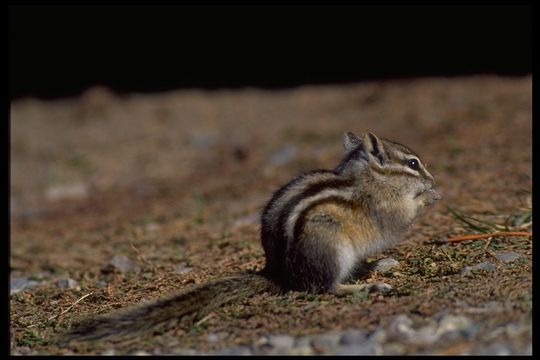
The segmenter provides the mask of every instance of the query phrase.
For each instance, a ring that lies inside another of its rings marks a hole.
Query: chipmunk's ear
[[[358,146],[362,144],[362,141],[358,136],[351,132],[348,132],[343,135],[343,144],[344,152],[347,153],[357,148]]]
[[[387,161],[388,157],[385,152],[383,143],[376,135],[368,131],[367,131],[362,134],[362,141],[364,144],[366,151],[369,155],[370,159],[373,159],[381,165],[382,165]]]

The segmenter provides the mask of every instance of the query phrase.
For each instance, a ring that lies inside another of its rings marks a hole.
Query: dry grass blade
[[[47,321],[50,321],[61,316],[66,313],[70,310],[76,305],[83,300],[89,296],[93,294],[93,292],[91,292],[83,296],[77,300],[67,308],[58,314],[55,315],[48,318]],[[30,328],[37,326],[37,324],[33,324],[29,326],[27,327]]]
[[[477,234],[467,235],[448,238],[447,241],[452,243],[464,241],[469,240],[474,240],[478,239],[489,238],[499,236],[525,236],[532,237],[532,233],[528,232],[495,232],[497,233]]]
[[[457,211],[449,207],[447,207],[447,211],[448,209],[452,214],[456,220],[457,220],[461,223],[467,228],[471,229],[472,231],[476,231],[482,233],[487,233],[492,229],[496,229],[496,227],[492,224],[486,223],[490,225],[490,228],[485,227],[480,225],[477,225],[466,219],[467,215],[461,214]],[[487,224],[485,223],[487,222],[482,221],[469,217],[470,219],[471,220],[483,223]]]

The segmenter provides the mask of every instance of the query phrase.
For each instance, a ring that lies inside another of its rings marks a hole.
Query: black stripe
[[[288,201],[282,210],[278,220],[277,229],[275,229],[275,233],[280,239],[276,239],[277,243],[276,250],[277,248],[277,255],[282,262],[285,257],[285,250],[287,241],[286,232],[286,223],[291,213],[298,204],[302,200],[310,197],[326,189],[348,187],[354,185],[354,179],[344,179],[336,178],[311,185],[301,193],[295,196]]]
[[[349,200],[344,199],[338,196],[330,196],[330,197],[318,200],[314,202],[307,207],[299,214],[298,219],[295,225],[294,230],[294,240],[298,240],[304,228],[306,220],[306,215],[309,211],[315,207],[324,203],[337,203],[350,208],[354,208],[354,204]]]
[[[300,175],[294,178],[275,192],[270,200],[264,208],[261,214],[261,220],[260,235],[262,245],[265,251],[266,259],[266,267],[269,272],[279,271],[282,267],[279,263],[275,263],[276,259],[280,261],[285,248],[283,244],[285,240],[279,226],[272,221],[267,217],[267,213],[274,207],[276,202],[282,197],[283,197],[289,188],[305,180],[307,176],[315,174],[323,174],[328,173],[337,174],[335,171],[322,169],[318,169]]]
[[[377,140],[373,134],[369,133],[369,137],[372,145],[373,151],[372,149],[371,154],[377,158],[381,164],[381,165],[384,164],[384,159],[383,155],[380,151],[379,149]]]

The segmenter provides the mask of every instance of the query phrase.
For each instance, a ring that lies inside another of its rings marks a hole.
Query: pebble
[[[213,145],[217,142],[218,138],[217,135],[209,133],[194,133],[196,134],[192,134],[190,138],[190,142],[193,147],[200,148],[207,148]]]
[[[496,269],[496,265],[490,262],[482,262],[473,266],[465,266],[460,272],[461,276],[469,273],[474,270],[480,270],[491,271]]]
[[[514,261],[521,257],[521,255],[515,252],[496,252],[495,255],[496,258],[501,261],[505,263],[513,262]]]
[[[313,335],[312,345],[316,350],[321,351],[321,350],[327,353],[336,347],[340,342],[342,334],[338,332],[328,332],[330,333]]]
[[[363,342],[366,341],[366,335],[364,331],[359,329],[346,329],[342,334],[340,340],[340,344],[345,345],[349,345],[358,344]]]
[[[75,280],[70,278],[62,278],[57,281],[57,287],[63,289],[72,289],[78,287],[79,283]]]
[[[179,263],[181,264],[174,265],[173,268],[173,272],[176,273],[187,273],[192,271],[194,269],[191,267],[185,265],[187,264],[183,263]]]
[[[272,154],[269,159],[269,162],[274,165],[283,165],[289,162],[296,156],[297,150],[295,146],[289,145],[280,149]]]
[[[294,342],[294,337],[284,334],[281,334],[277,335],[273,335],[268,338],[267,344],[268,344],[273,347],[278,348],[290,348],[293,346]]]
[[[19,292],[25,289],[28,289],[33,288],[39,284],[39,282],[32,280],[27,279],[29,278],[23,277],[12,277],[10,280],[10,294],[14,294]]]
[[[116,255],[100,270],[104,273],[110,273],[116,271],[116,270],[122,273],[127,273],[137,271],[139,268],[127,257],[123,255]]]
[[[46,198],[51,201],[68,200],[66,199],[72,200],[85,199],[89,194],[88,186],[83,183],[72,183],[74,184],[56,185],[49,187],[46,191]]]
[[[375,266],[372,270],[384,273],[390,272],[393,269],[399,265],[399,261],[396,260],[392,258],[385,258],[376,262]]]
[[[135,356],[146,356],[151,355],[150,353],[143,350],[139,350],[137,351],[134,352],[130,354],[132,355]]]
[[[449,314],[444,316],[439,322],[439,326],[437,330],[437,334],[439,337],[446,334],[451,333],[458,333],[461,335],[470,336],[475,331],[476,327],[470,319],[464,316],[458,315],[453,315]]]
[[[250,348],[246,346],[239,346],[234,348],[224,349],[222,350],[214,353],[211,355],[252,355],[252,352]]]
[[[366,342],[361,344],[354,344],[345,346],[341,346],[331,353],[333,355],[375,355],[376,351],[373,342]]]
[[[233,228],[259,224],[260,216],[259,214],[251,214],[253,215],[249,215],[238,218],[234,221],[233,226]]]

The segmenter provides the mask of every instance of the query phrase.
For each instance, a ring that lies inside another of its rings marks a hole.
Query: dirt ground
[[[357,327],[369,331],[388,325],[399,313],[423,320],[444,312],[466,315],[479,325],[475,337],[463,342],[440,342],[426,346],[407,346],[405,352],[460,353],[477,342],[508,342],[517,347],[530,346],[532,339],[532,238],[513,235],[448,244],[448,236],[478,233],[480,228],[459,221],[459,216],[490,229],[532,231],[531,199],[532,79],[480,76],[372,82],[337,86],[309,86],[273,92],[256,89],[209,91],[191,90],[152,94],[117,95],[103,88],[91,89],[79,97],[52,101],[24,99],[11,103],[11,222],[10,257],[11,279],[25,279],[33,285],[10,295],[11,353],[36,354],[102,353],[110,345],[94,344],[85,348],[59,347],[49,340],[82,319],[167,294],[194,283],[262,267],[264,259],[260,245],[258,214],[274,190],[302,171],[336,166],[342,153],[342,133],[367,129],[382,137],[398,141],[414,149],[428,165],[444,198],[418,219],[402,244],[369,260],[392,257],[401,263],[392,273],[371,272],[365,281],[391,284],[392,292],[339,298],[332,295],[310,295],[294,292],[280,296],[261,295],[214,311],[202,322],[115,347],[118,354],[139,350],[167,353],[179,348],[213,351],[242,344],[253,344],[264,334],[311,334]],[[463,268],[488,261],[497,269],[462,273]],[[526,324],[518,334],[494,330],[510,323]],[[506,263],[493,255],[498,252],[518,253],[519,259]],[[108,265],[116,256],[127,263],[126,267]],[[217,341],[207,342],[209,334],[225,334]],[[61,279],[73,281],[66,289],[58,284]]]

